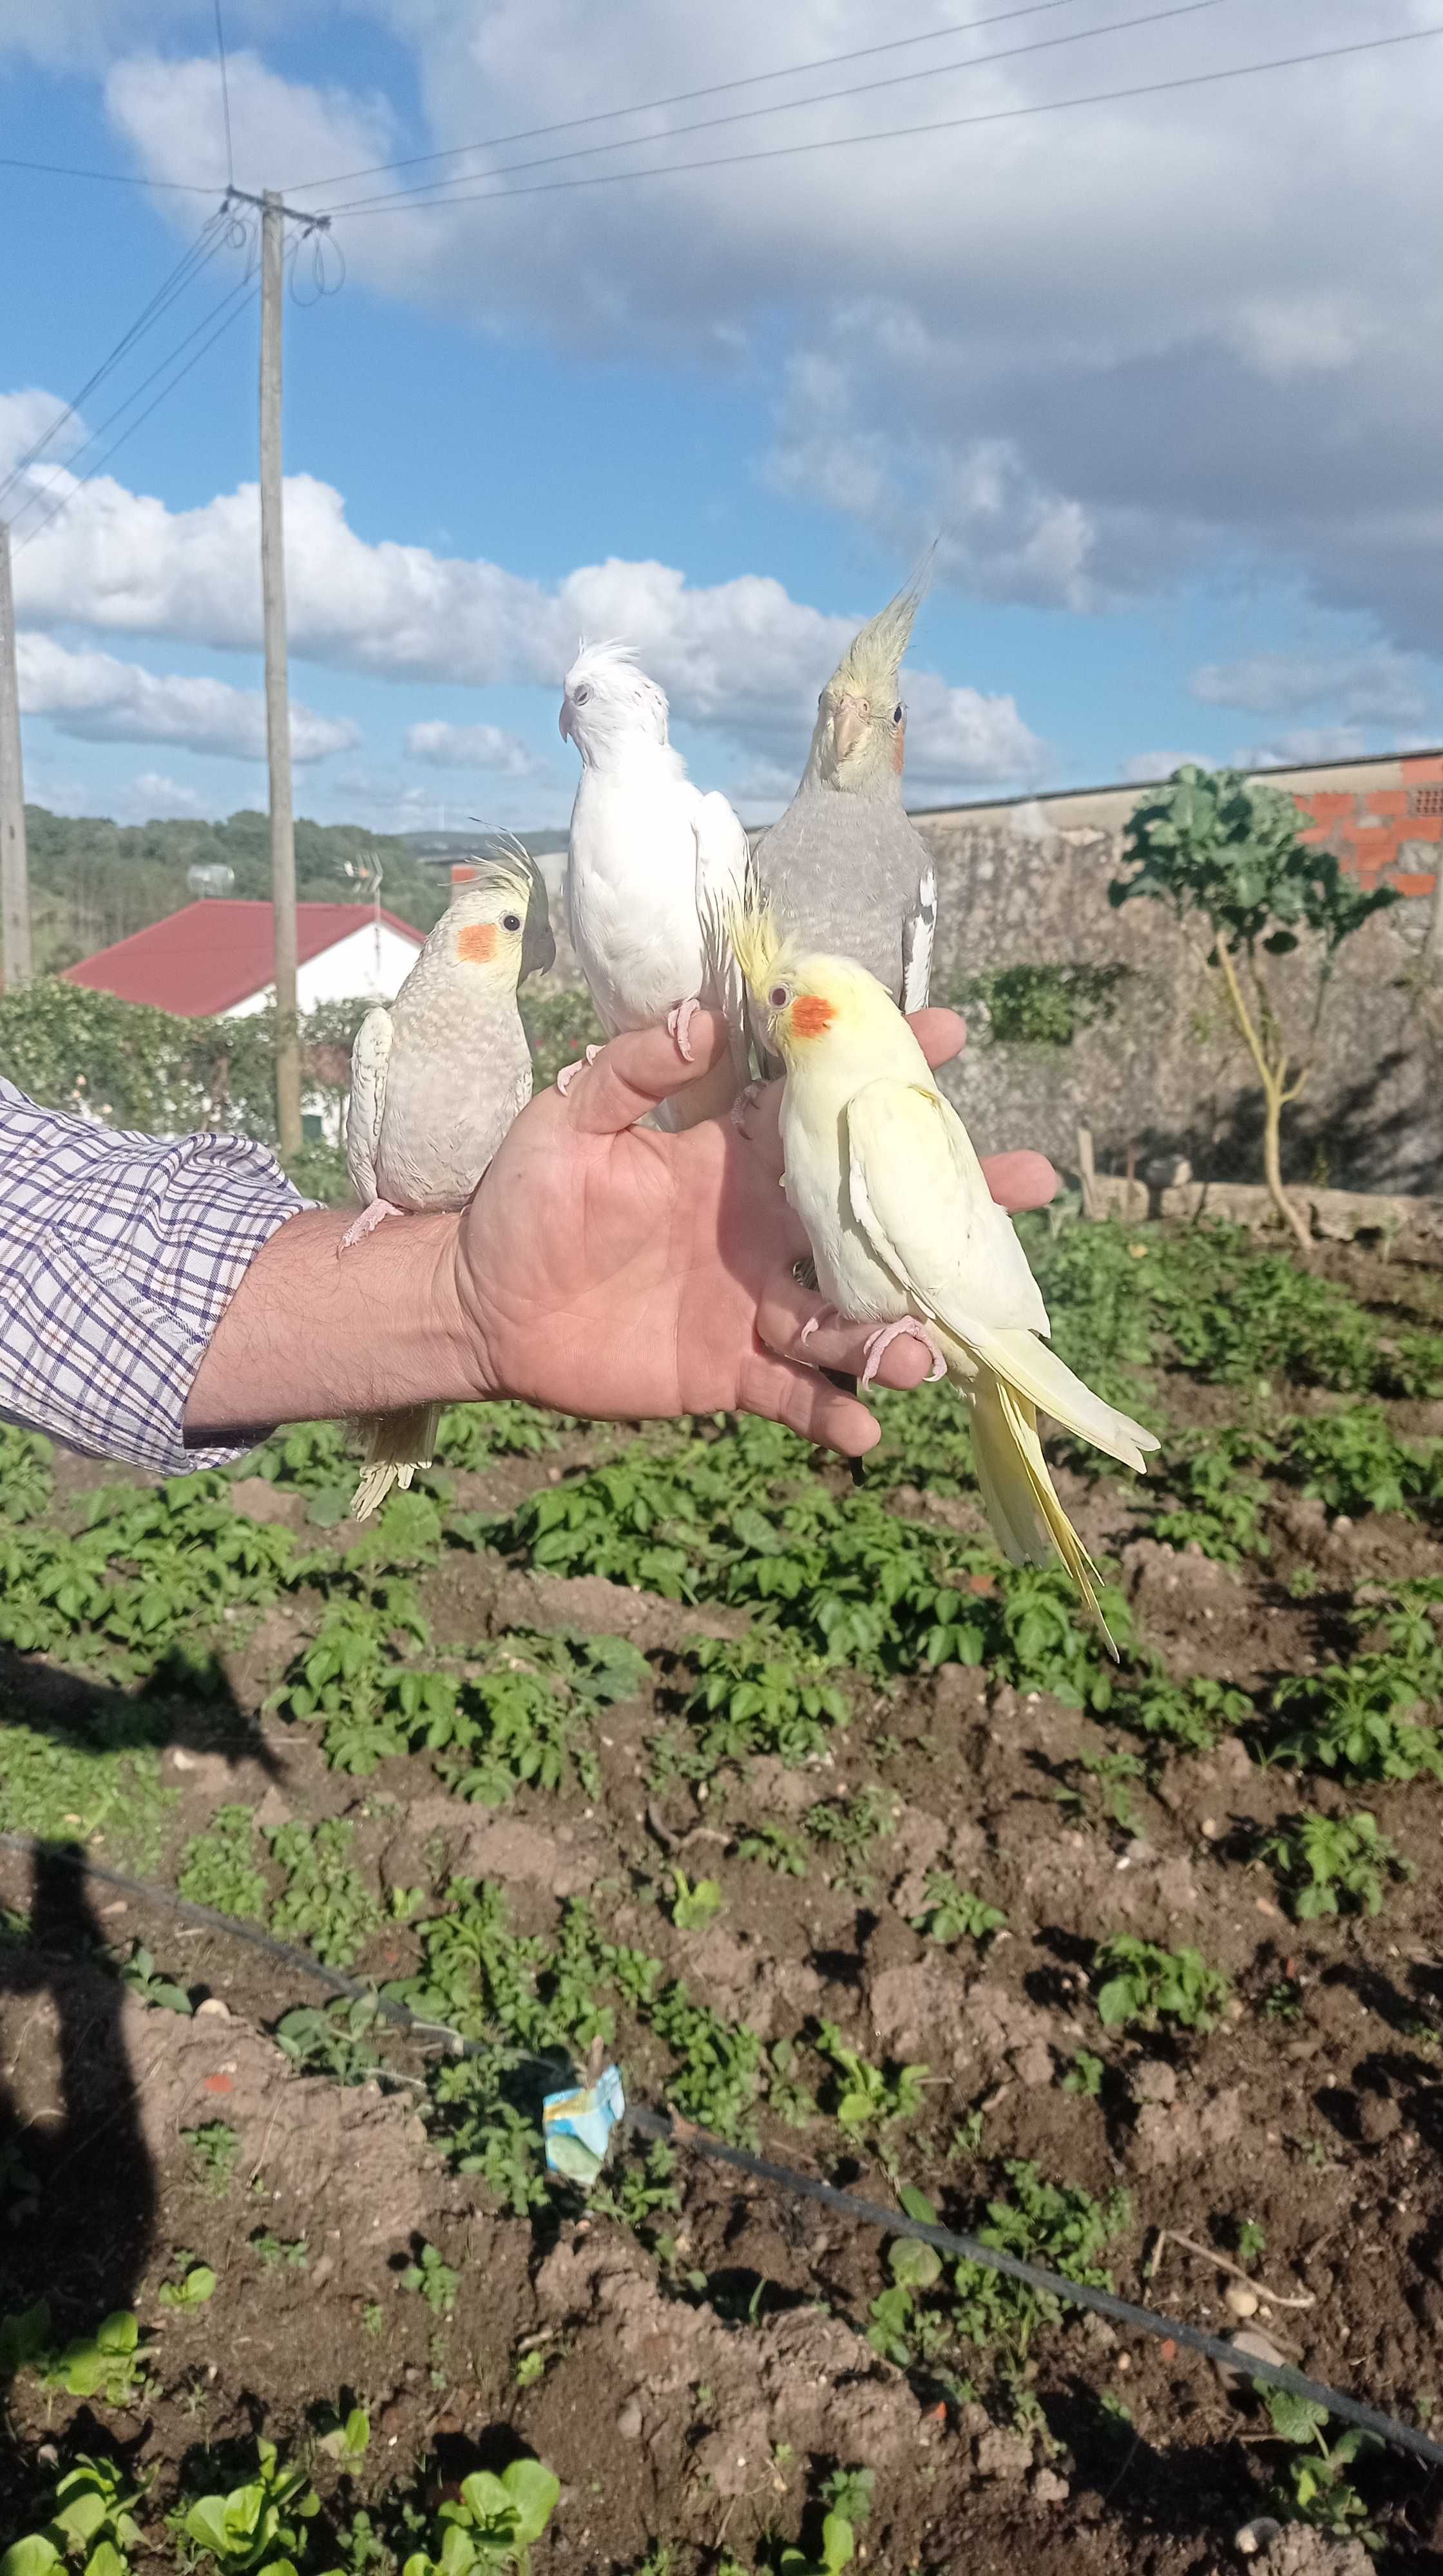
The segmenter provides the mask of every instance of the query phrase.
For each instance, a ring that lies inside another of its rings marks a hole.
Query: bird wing
[[[975,1149],[960,1119],[940,1095],[919,1085],[885,1077],[864,1085],[845,1107],[845,1141],[852,1217],[875,1256],[914,1307],[1020,1395],[1140,1472],[1143,1450],[1158,1446],[1155,1436],[1096,1396],[1035,1336],[1049,1332],[1045,1306],[1009,1218],[992,1200]]]
[[[708,978],[725,1021],[738,1083],[745,1083],[750,1072],[745,981],[732,944],[731,925],[746,896],[750,863],[746,833],[726,798],[714,791],[700,797],[693,820],[696,854],[696,905]]]
[[[903,986],[901,1007],[908,1015],[927,1006],[937,917],[937,888],[935,866],[929,858],[919,883],[916,904],[903,926]]]
[[[393,1024],[389,1010],[378,1006],[366,1014],[353,1042],[351,1086],[346,1128],[347,1167],[352,1186],[365,1205],[377,1197],[377,1159],[386,1092],[387,1071],[393,1040]]]

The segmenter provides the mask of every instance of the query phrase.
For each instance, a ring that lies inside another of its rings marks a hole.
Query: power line
[[[814,106],[971,71],[1022,56],[1172,19],[1223,4],[1221,0],[1170,0],[1170,4],[1139,15],[1054,35],[950,63],[893,74],[790,100],[737,109],[672,128],[661,136],[619,138],[507,165],[499,173],[460,174],[459,179],[420,183],[331,209],[334,213],[354,211],[459,185],[467,176],[507,176],[565,161],[660,143],[762,117],[798,111]],[[449,197],[432,197],[431,202],[457,202]]]
[[[326,210],[333,213],[417,212],[538,193],[550,193],[738,167],[781,158],[960,130],[1181,91],[1284,69],[1295,68],[1424,40],[1443,34],[1443,21],[1432,26],[1258,62],[1166,78],[1051,102],[1038,102],[855,135],[835,136],[629,171],[586,174],[568,179],[531,182],[521,188],[492,188],[426,200],[426,204],[399,203],[392,197]]]
[[[939,42],[955,35],[969,34],[991,25],[1078,4],[1078,0],[1025,0],[1025,5],[966,22],[954,22],[920,34],[893,39],[768,71],[739,76],[689,90],[475,141],[433,153],[416,155],[297,184],[286,193],[298,194],[320,186],[343,184],[353,179],[453,159],[471,152],[494,150],[623,117],[655,112],[677,105],[687,105],[732,90],[802,75],[921,44]]]
[[[234,186],[234,165],[227,60],[222,21],[221,0],[214,0],[214,11],[225,129],[227,172],[227,189]]]
[[[94,170],[73,165],[58,165],[0,154],[0,166],[165,192],[215,195],[214,186],[195,183],[167,182],[135,175]]]
[[[30,532],[15,551],[20,554],[51,526],[114,455],[188,375],[216,342],[248,308],[252,278],[248,272],[217,309],[221,317],[214,328],[187,362],[147,407],[121,434],[39,525]]]
[[[219,246],[218,240],[207,253],[204,245],[223,219],[219,210],[211,218],[129,327],[68,404],[14,464],[0,487],[0,504],[23,473],[33,464],[67,421],[75,417],[81,405],[176,298],[194,273],[206,264]]]
[[[25,511],[57,487],[61,474],[69,474],[80,457],[84,456],[106,432],[174,362],[183,352],[249,282],[252,271],[248,264],[245,275],[223,300],[199,321],[96,428],[75,453],[60,466],[59,471],[21,503],[14,515],[16,524]]]

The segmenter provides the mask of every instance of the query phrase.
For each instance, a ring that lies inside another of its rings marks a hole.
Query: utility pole
[[[31,981],[32,958],[15,627],[8,523],[0,520],[0,912],[3,916],[4,989],[17,990]]]
[[[297,1010],[297,920],[284,551],[282,441],[282,366],[285,208],[278,193],[268,190],[263,197],[260,410],[261,543],[275,969],[277,1117],[281,1158],[297,1155],[302,1141],[299,1038]]]

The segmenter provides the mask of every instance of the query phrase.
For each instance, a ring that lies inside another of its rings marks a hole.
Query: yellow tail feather
[[[984,1505],[1003,1550],[1016,1563],[1044,1563],[1054,1548],[1073,1581],[1087,1611],[1115,1660],[1119,1653],[1103,1616],[1095,1587],[1100,1576],[1069,1521],[1054,1488],[1037,1432],[1035,1407],[985,1367],[963,1388],[971,1400],[975,1452]]]
[[[352,1500],[351,1511],[354,1518],[362,1521],[375,1513],[392,1489],[408,1490],[417,1467],[428,1467],[433,1461],[440,1420],[440,1407],[423,1406],[373,1417],[360,1427],[368,1436],[364,1465]]]

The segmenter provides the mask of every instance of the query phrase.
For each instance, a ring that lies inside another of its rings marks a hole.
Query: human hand
[[[690,1024],[691,1064],[683,1067],[664,1027],[615,1039],[563,1098],[554,1088],[536,1098],[514,1125],[460,1221],[455,1242],[454,1290],[476,1358],[476,1400],[503,1395],[590,1417],[636,1419],[743,1410],[771,1417],[848,1455],[863,1455],[881,1436],[873,1415],[819,1372],[861,1370],[866,1327],[821,1327],[802,1350],[802,1329],[823,1307],[793,1276],[807,1241],[781,1192],[776,1100],[762,1102],[749,1140],[722,1117],[674,1135],[637,1125],[650,1109],[715,1068],[727,1051],[723,1021],[703,1013]],[[1047,1204],[1057,1183],[1044,1157],[1022,1152],[984,1164],[994,1196],[1012,1211]],[[966,1040],[957,1014],[927,1010],[912,1020],[930,1064],[948,1061]],[[915,1385],[928,1364],[921,1345],[901,1340],[888,1351],[880,1376],[895,1387]]]

